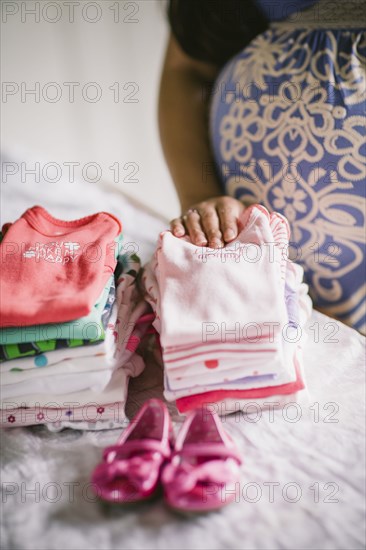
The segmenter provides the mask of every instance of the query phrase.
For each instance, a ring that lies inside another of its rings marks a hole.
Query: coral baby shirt
[[[18,220],[9,227],[0,245],[1,254],[0,295],[0,326],[26,326],[47,323],[67,322],[88,315],[116,266],[115,253],[116,237],[121,233],[122,227],[120,221],[110,214],[103,212],[73,221],[63,221],[52,217],[46,210],[39,206],[35,206],[26,211]]]

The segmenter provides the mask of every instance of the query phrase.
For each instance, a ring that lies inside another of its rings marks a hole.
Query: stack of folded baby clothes
[[[242,409],[254,401],[262,407],[270,401],[283,406],[290,398],[292,402],[304,387],[302,364],[303,327],[311,311],[311,303],[306,286],[302,281],[303,269],[288,260],[289,228],[287,220],[278,213],[270,213],[262,205],[254,205],[245,210],[239,221],[239,233],[236,241],[216,250],[194,246],[188,236],[177,239],[169,230],[161,233],[156,251],[152,260],[146,267],[143,277],[147,299],[153,307],[156,317],[153,325],[159,334],[165,377],[165,397],[170,401],[176,400],[178,411],[183,412],[208,404],[215,404],[220,415]]]
[[[1,243],[0,352],[1,392],[1,426],[6,427],[46,423],[52,429],[71,427],[79,429],[100,429],[123,425],[125,420],[124,410],[129,376],[139,375],[145,364],[135,350],[149,325],[149,306],[140,296],[135,282],[141,268],[137,255],[121,254],[123,236],[121,224],[113,215],[103,212],[74,221],[63,221],[54,218],[40,206],[28,209],[14,224],[5,224]]]

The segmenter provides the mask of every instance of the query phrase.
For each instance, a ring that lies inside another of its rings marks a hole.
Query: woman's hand
[[[221,196],[203,201],[192,206],[179,218],[173,219],[170,223],[172,233],[177,237],[181,237],[185,235],[189,235],[193,243],[198,246],[208,246],[211,248],[220,248],[226,243],[230,242],[236,238],[238,234],[238,227],[237,220],[245,208],[244,204],[234,198],[227,196]]]

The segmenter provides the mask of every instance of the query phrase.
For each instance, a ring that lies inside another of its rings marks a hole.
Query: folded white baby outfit
[[[289,227],[287,220],[277,213],[269,213],[262,205],[255,205],[245,210],[238,222],[239,234],[235,241],[218,250],[193,245],[189,237],[177,238],[169,231],[161,232],[154,258],[145,268],[143,278],[147,298],[156,313],[154,326],[159,333],[165,372],[165,397],[170,400],[217,390],[246,390],[273,387],[294,383],[296,376],[293,357],[299,345],[294,335],[299,331],[300,313],[303,322],[311,309],[311,302],[307,295],[307,286],[302,283],[303,268],[288,261]],[[299,305],[300,295],[305,304]]]

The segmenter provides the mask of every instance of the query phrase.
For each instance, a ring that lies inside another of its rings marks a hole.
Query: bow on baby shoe
[[[153,452],[122,459],[117,458],[110,462],[102,462],[96,469],[93,478],[94,483],[99,486],[115,482],[120,478],[124,478],[142,494],[148,493],[152,489],[155,484],[159,468],[162,462],[162,458],[161,454],[157,452]]]
[[[191,464],[187,462],[176,465],[171,463],[166,466],[163,472],[163,482],[165,487],[171,494],[173,493],[177,496],[188,493],[194,489],[198,484],[209,483],[222,486],[226,483],[235,482],[237,478],[238,467],[234,461],[210,460],[199,465]]]

